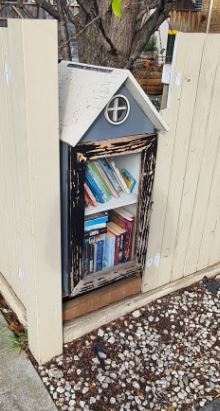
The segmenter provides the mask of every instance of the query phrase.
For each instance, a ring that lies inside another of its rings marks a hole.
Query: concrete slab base
[[[0,410],[5,411],[57,411],[57,409],[33,366],[27,356],[24,352],[19,353],[11,350],[11,340],[13,335],[10,330],[6,327],[6,322],[0,314]]]

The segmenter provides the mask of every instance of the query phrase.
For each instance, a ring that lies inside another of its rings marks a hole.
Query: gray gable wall
[[[105,118],[104,113],[104,109],[103,111],[88,130],[83,137],[81,141],[102,140],[139,134],[144,133],[154,133],[154,127],[150,120],[148,119],[146,115],[139,106],[131,94],[126,87],[127,86],[123,86],[118,90],[117,94],[121,94],[126,96],[130,103],[130,111],[129,115],[127,119],[123,124],[119,125],[111,125]]]

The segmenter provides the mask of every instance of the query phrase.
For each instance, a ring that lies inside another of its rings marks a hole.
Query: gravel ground
[[[198,410],[205,405],[213,403],[214,408],[204,408],[211,410],[220,410],[220,307],[219,303],[220,297],[220,275],[205,284],[201,282],[189,288],[162,298],[89,334],[64,346],[64,355],[56,358],[44,366],[38,366],[25,346],[27,352],[34,365],[37,369],[59,410],[65,411],[142,411],[172,411],[177,410],[181,411]],[[6,318],[11,329],[18,335],[24,330],[0,294],[0,310]],[[101,363],[95,352],[98,344],[102,352]]]
[[[63,411],[92,411],[119,410],[146,411],[197,410],[220,395],[220,328],[220,309],[219,305],[220,291],[214,293],[207,290],[206,286],[201,282],[189,288],[162,298],[89,334],[64,346],[64,355],[56,358],[45,366],[39,366],[38,370],[58,408]],[[94,350],[98,343],[104,353],[101,357],[107,357],[100,362]]]

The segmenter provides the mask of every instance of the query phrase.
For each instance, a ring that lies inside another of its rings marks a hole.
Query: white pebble
[[[133,312],[132,315],[134,318],[139,318],[141,316],[141,312],[138,310],[137,310]]]

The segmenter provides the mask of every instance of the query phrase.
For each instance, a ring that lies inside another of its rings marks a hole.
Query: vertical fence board
[[[212,182],[210,195],[208,199],[208,207],[206,216],[204,229],[201,242],[197,266],[197,270],[199,270],[219,262],[220,254],[220,192],[219,188],[220,174],[220,140],[218,140],[218,147],[216,151],[216,157],[214,166]],[[220,134],[218,129],[217,138]],[[218,110],[218,103],[216,107]]]
[[[22,20],[24,52],[27,125],[27,140],[29,155],[29,183],[32,219],[32,242],[34,262],[33,270],[27,284],[29,292],[27,306],[27,314],[29,327],[31,331],[30,344],[32,351],[41,362],[45,362],[52,356],[62,351],[62,316],[61,271],[60,214],[59,138],[58,129],[59,120],[58,115],[58,77],[57,54],[57,26],[55,21],[38,21],[36,25],[32,20]],[[48,49],[51,54],[48,60]],[[51,327],[53,333],[49,332]]]
[[[58,93],[57,37],[56,21],[15,20],[10,19],[6,28],[0,28],[0,85],[1,89],[0,110],[0,186],[1,193],[0,212],[1,235],[0,244],[0,271],[26,308],[27,312],[29,345],[36,359],[40,362],[45,362],[53,356],[62,352],[62,306],[61,283],[60,228],[60,178],[59,174]]]
[[[191,135],[191,128],[195,103],[197,94],[197,85],[200,71],[201,61],[201,56],[203,51],[204,39],[203,35],[197,37],[196,41],[190,43],[190,35],[185,35],[184,39],[188,50],[182,70],[182,89],[176,127],[175,131],[174,150],[169,188],[167,195],[168,201],[161,254],[161,271],[169,275],[169,280],[175,280],[184,275],[176,266],[172,273],[173,262],[176,244],[178,240],[178,229],[179,216],[181,205],[185,174]]]
[[[7,273],[10,279],[10,271],[8,265],[8,257],[7,259],[8,251],[8,239],[6,235],[6,215],[7,211],[5,206],[6,202],[6,176],[5,171],[6,171],[4,151],[5,153],[5,136],[7,132],[7,128],[6,107],[4,101],[5,90],[4,79],[4,69],[5,63],[3,45],[3,29],[0,29],[0,88],[1,92],[0,105],[0,184],[1,190],[0,213],[0,225],[1,229],[0,242],[0,250],[2,250],[0,257],[0,271]]]
[[[207,130],[209,126],[210,115],[211,117],[211,127],[213,127],[213,107],[211,104],[213,96],[213,88],[216,86],[214,82],[216,74],[217,66],[219,62],[219,39],[213,35],[209,35],[206,39],[205,44],[201,72],[198,85],[197,101],[195,106],[190,150],[185,181],[185,191],[187,194],[185,198],[188,203],[188,207],[184,202],[182,205],[184,212],[189,214],[188,222],[186,243],[181,245],[186,251],[184,270],[184,275],[188,275],[196,271],[200,244],[204,227],[207,201],[209,196],[210,179],[212,174],[213,160],[211,152],[212,146],[216,153],[216,136],[212,134],[207,135]],[[208,162],[204,160],[207,151],[209,155]]]
[[[169,132],[165,135],[159,135],[157,161],[153,197],[153,201],[152,214],[150,222],[149,241],[148,246],[146,267],[143,290],[146,291],[157,287],[168,282],[171,276],[170,271],[163,271],[163,276],[161,273],[162,258],[167,258],[161,255],[163,244],[164,235],[166,235],[165,231],[167,214],[170,213],[170,206],[168,194],[170,185],[172,178],[172,167],[175,151],[176,130],[178,126],[178,118],[179,114],[182,116],[180,109],[183,81],[185,85],[184,72],[185,62],[189,53],[189,44],[188,37],[184,35],[180,35],[178,39],[174,70],[173,69],[171,84],[172,91],[171,102],[171,107],[168,107],[162,114],[169,127]],[[201,46],[203,39],[203,35],[200,35],[197,43]],[[172,231],[175,227],[168,227]]]
[[[1,212],[2,216],[1,235],[3,239],[2,266],[0,266],[0,270],[5,271],[5,273],[17,291],[17,295],[21,298],[19,279],[15,272],[17,273],[17,237],[17,219],[16,196],[17,192],[16,187],[16,168],[14,161],[9,161],[9,155],[14,160],[14,149],[11,116],[12,118],[10,99],[11,90],[10,87],[10,69],[8,59],[8,30],[5,28],[1,30],[1,50],[0,50],[2,58],[1,70],[1,126],[2,130],[1,134],[2,139],[1,144],[1,161],[3,169],[3,182],[4,192],[1,198],[2,208]]]
[[[160,272],[159,265],[155,263],[155,258],[160,259],[164,226],[167,206],[167,194],[170,178],[170,171],[172,162],[173,150],[173,145],[175,134],[175,125],[172,124],[172,117],[176,118],[179,107],[179,100],[181,93],[181,85],[174,85],[172,92],[172,99],[178,103],[173,106],[173,110],[162,111],[162,116],[170,128],[169,135],[159,135],[157,156],[153,195],[153,199],[152,212],[150,220],[149,235],[148,247],[147,252],[146,267],[143,278],[142,289],[144,291],[155,288],[160,285],[167,282],[167,278],[161,277]],[[182,48],[182,39],[180,36],[176,58],[177,63],[172,77],[175,77],[179,71],[180,72],[187,51],[185,45]]]
[[[8,52],[9,80],[11,95],[10,94],[11,113],[9,121],[11,125],[11,136],[13,139],[13,150],[10,150],[10,164],[12,163],[15,170],[15,183],[16,189],[12,195],[16,203],[17,213],[16,229],[17,237],[17,249],[16,268],[13,273],[13,278],[11,284],[16,293],[26,307],[26,298],[27,294],[26,281],[27,275],[33,271],[32,237],[31,232],[31,217],[29,193],[28,182],[28,151],[26,137],[27,132],[26,127],[25,86],[22,28],[20,20],[14,20],[12,27],[9,21],[8,36]],[[15,282],[19,281],[19,292]]]

